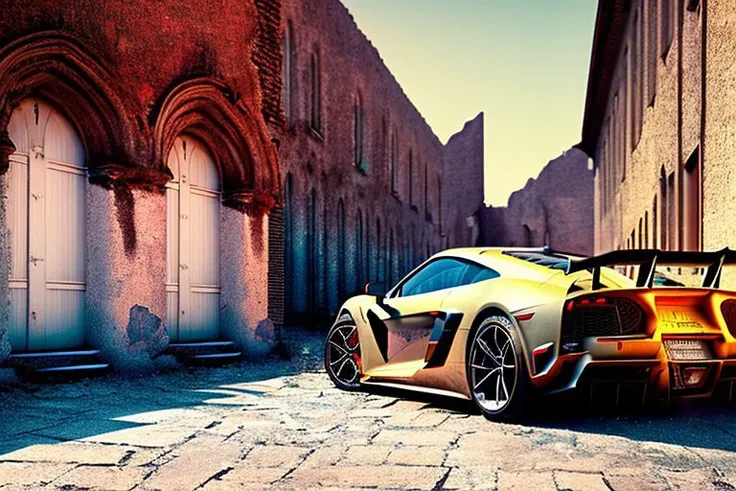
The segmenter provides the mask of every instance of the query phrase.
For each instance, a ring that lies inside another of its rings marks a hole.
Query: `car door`
[[[388,295],[369,310],[367,316],[377,343],[386,363],[369,371],[367,375],[373,377],[396,378],[406,378],[411,376],[427,364],[433,331],[437,334],[437,326],[445,322],[448,314],[442,310],[444,301],[453,288],[461,284],[470,264],[460,259],[445,257],[430,261],[400,282]]]

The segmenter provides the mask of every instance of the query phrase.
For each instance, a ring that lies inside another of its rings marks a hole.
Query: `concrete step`
[[[57,357],[92,356],[99,355],[99,350],[93,349],[89,350],[63,351],[38,352],[18,353],[14,353],[9,356],[8,359],[13,360],[38,359],[48,357]]]
[[[230,352],[226,353],[214,353],[208,354],[196,355],[191,358],[199,360],[218,359],[226,359],[239,358],[243,354],[240,352]]]
[[[38,369],[35,373],[65,372],[80,371],[88,371],[105,370],[109,368],[109,364],[103,363],[98,364],[80,365],[61,366]]]
[[[188,358],[199,355],[212,354],[227,352],[233,352],[238,349],[232,341],[222,340],[218,340],[216,341],[197,342],[187,343],[170,343],[167,352],[179,358]]]
[[[4,363],[4,365],[18,370],[35,372],[46,369],[69,366],[85,366],[101,364],[103,363],[98,349],[75,349],[73,350],[61,350],[41,352],[34,352],[12,353]]]

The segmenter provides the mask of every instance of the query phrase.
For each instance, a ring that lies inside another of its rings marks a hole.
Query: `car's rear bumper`
[[[642,383],[652,390],[665,394],[669,397],[707,397],[712,395],[719,383],[736,381],[736,358],[714,358],[690,360],[671,360],[661,342],[650,339],[622,339],[618,342],[594,340],[587,344],[588,349],[583,352],[558,356],[542,374],[534,380],[536,386],[548,393],[558,393],[588,387],[594,384],[629,384]]]

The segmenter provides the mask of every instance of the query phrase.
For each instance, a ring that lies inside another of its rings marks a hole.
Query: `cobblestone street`
[[[524,426],[492,423],[475,413],[470,404],[398,392],[348,393],[334,389],[325,373],[318,370],[319,335],[311,335],[292,362],[276,360],[217,368],[181,369],[143,378],[108,377],[68,383],[38,385],[11,381],[0,386],[0,489],[38,489],[173,490],[357,488],[595,490],[620,489],[733,489],[736,482],[736,418],[732,409],[684,405],[673,412],[606,415],[564,410],[548,418],[539,417]]]

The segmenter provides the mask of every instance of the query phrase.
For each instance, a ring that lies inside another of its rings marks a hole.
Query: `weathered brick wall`
[[[547,164],[536,179],[529,179],[525,187],[511,195],[507,207],[489,207],[484,210],[482,223],[484,244],[491,246],[532,246],[537,247],[546,245],[560,251],[578,253],[588,255],[593,253],[594,220],[593,213],[593,174],[588,169],[588,157],[579,149],[572,149]]]
[[[439,230],[439,186],[443,171],[443,146],[383,62],[378,52],[356,25],[351,15],[339,0],[285,0],[282,11],[282,31],[291,27],[293,49],[289,109],[290,116],[286,130],[280,136],[280,172],[285,195],[286,263],[286,306],[291,318],[334,313],[344,297],[356,293],[368,279],[391,283],[441,245]],[[310,60],[314,51],[320,52],[321,68],[322,127],[319,135],[310,128],[311,106]],[[359,93],[363,103],[365,172],[353,166],[354,144],[353,103]],[[394,131],[398,140],[397,193],[392,196],[389,173],[390,138]],[[413,201],[409,200],[409,153],[413,162]],[[427,170],[427,196],[425,207],[424,190],[425,163]]]
[[[484,195],[484,116],[481,112],[472,120],[466,123],[462,131],[452,136],[446,144],[443,154],[443,200],[442,231],[447,237],[446,243],[450,247],[475,245],[474,238],[478,232],[479,224],[479,210],[483,207]],[[475,225],[469,226],[468,217],[472,217]]]
[[[262,100],[262,112],[266,122],[276,125],[283,125],[285,121],[281,107],[281,92],[282,88],[281,69],[281,0],[253,0],[258,12],[257,35],[252,57],[254,63],[258,69]]]

